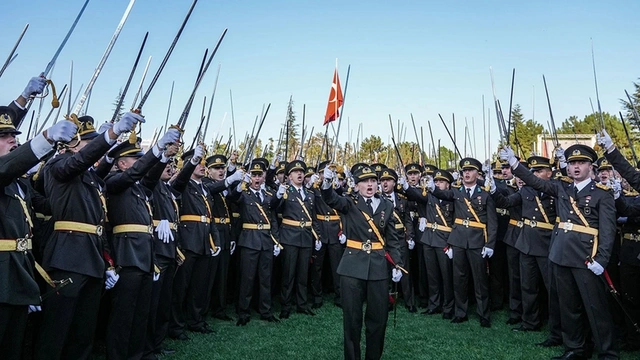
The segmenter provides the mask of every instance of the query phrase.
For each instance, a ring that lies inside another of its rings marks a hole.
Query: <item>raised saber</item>
[[[166,117],[164,126],[162,127],[165,129],[167,129],[169,117],[170,115],[171,106],[175,82],[173,80],[170,95],[170,97],[168,105]]]
[[[65,37],[52,58],[41,75],[41,76],[46,78],[53,67],[59,55],[65,46],[67,42],[74,30],[85,10],[90,0],[86,0],[71,26]]]
[[[12,49],[9,54],[5,62],[0,70],[0,78],[6,69],[11,63],[15,58],[14,54],[17,56],[18,55],[14,53],[16,52],[17,48],[21,42],[29,26],[28,22],[23,29]]]
[[[508,123],[506,137],[507,144],[511,143],[510,142],[510,139],[512,119],[512,103],[513,99],[514,85],[516,69],[514,68],[513,67],[511,86],[510,97],[509,106]]]
[[[557,135],[556,129],[551,107],[550,100],[547,87],[546,80],[545,76],[543,74],[543,80],[548,106],[550,117],[551,124],[552,128],[551,130],[554,137],[555,143],[554,145],[556,148],[559,147],[559,141]]]
[[[149,57],[146,64],[144,69],[142,75],[138,88],[134,96],[132,104],[133,104],[131,108],[134,109],[136,108],[136,103],[138,98],[142,92],[143,85],[151,62],[152,60],[152,56],[149,56]]]
[[[120,109],[123,103],[125,97],[134,75],[145,46],[149,34],[150,33],[146,32],[141,45],[126,83],[123,89],[120,97],[116,106],[114,113],[110,122],[114,123],[118,115]]]
[[[455,149],[458,155],[461,159],[463,158],[462,155],[461,155],[456,143],[455,142],[453,137],[446,124],[444,120],[440,114],[437,115],[440,117],[440,118],[450,138],[453,143]]]
[[[637,167],[638,161],[638,159],[635,151],[634,146],[632,141],[627,127],[623,116],[621,112],[619,112],[619,114],[625,133],[629,145],[631,150],[634,161]]]
[[[593,41],[591,38],[591,43],[592,63],[593,71],[596,94],[596,97],[598,109],[599,117],[602,129],[605,129],[604,119],[603,116],[600,103],[597,79],[596,70],[594,51],[593,45]]]
[[[232,125],[233,133],[234,149],[237,149],[236,133],[235,124],[234,109],[233,104],[232,91],[230,88],[229,95],[230,93],[231,112]]]
[[[219,64],[214,84],[213,92],[212,93],[209,106],[207,115],[206,122],[203,134],[203,140],[206,141],[206,137],[208,129],[210,119],[215,96],[218,83],[219,76],[221,67],[221,64]],[[220,129],[217,131],[220,132]],[[225,116],[226,118],[226,114],[225,112]],[[223,121],[224,123],[224,118]]]

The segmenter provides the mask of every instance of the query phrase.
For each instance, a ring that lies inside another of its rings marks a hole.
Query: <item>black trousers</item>
[[[602,279],[595,275],[588,268],[581,269],[561,266],[550,262],[552,271],[552,281],[556,281],[559,292],[559,299],[562,328],[563,341],[566,349],[574,351],[579,354],[585,352],[585,335],[587,327],[590,326],[600,359],[617,359],[619,355],[615,347],[614,326],[607,298],[607,291],[606,286]]]
[[[111,360],[130,359],[140,359],[143,355],[144,350],[148,318],[150,309],[153,278],[151,273],[144,272],[135,267],[123,267],[120,272],[118,281],[112,290],[112,308],[107,329],[106,341],[107,353],[107,358]]]
[[[177,269],[173,285],[171,312],[171,321],[169,325],[169,336],[177,336],[185,331],[185,327],[194,327],[203,326],[203,322],[199,306],[197,300],[202,298],[202,293],[206,291],[210,256],[208,255],[199,255],[187,250],[182,250],[185,256],[183,264]]]
[[[489,276],[490,300],[492,309],[502,309],[504,306],[507,283],[508,283],[507,254],[507,245],[501,240],[504,236],[504,233],[500,238],[500,234],[498,234],[498,240],[496,243],[492,257],[487,260],[489,267]]]
[[[215,276],[213,279],[213,283],[210,300],[210,306],[214,316],[220,316],[225,315],[225,310],[227,299],[227,284],[229,271],[230,257],[231,259],[230,250],[231,249],[222,250],[217,257],[217,268],[215,272]]]
[[[428,275],[426,272],[424,255],[422,249],[423,244],[419,240],[423,237],[423,232],[416,231],[415,238],[415,248],[409,252],[411,257],[415,259],[411,262],[416,262],[416,265],[412,265],[414,269],[417,268],[417,272],[413,272],[416,276],[413,277],[414,291],[417,298],[418,307],[427,307],[429,294],[428,285]],[[417,225],[414,229],[418,229]]]
[[[154,352],[158,351],[162,348],[162,343],[167,335],[170,318],[173,281],[175,273],[176,263],[175,259],[171,259],[156,255],[157,263],[161,270],[159,279],[152,284],[152,296],[147,329],[147,334],[144,357],[146,359],[155,359]]]
[[[539,284],[541,279],[549,292],[550,290],[548,262],[548,257],[538,257],[520,253],[520,268],[522,299],[522,318],[523,326],[530,329],[535,329],[541,327],[542,321],[540,314],[540,303],[541,301]]]
[[[364,280],[346,276],[341,276],[342,299],[344,339],[344,356],[345,360],[361,359],[361,352],[360,345],[363,320],[363,303],[368,303],[364,315],[366,343],[365,359],[380,359],[383,352],[386,327],[388,316],[388,280]]]
[[[509,245],[505,244],[506,250],[506,258],[508,273],[509,295],[509,311],[510,309],[509,317],[512,319],[521,319],[523,314],[523,297],[521,285],[521,252],[517,249]]]
[[[437,310],[442,309],[443,313],[453,315],[454,300],[453,279],[453,263],[444,252],[442,248],[432,247],[423,243],[422,247],[425,261],[425,271],[428,276],[429,298],[428,310]]]
[[[221,257],[224,251],[222,248],[217,256],[208,256],[207,261],[206,278],[203,287],[203,291],[198,292],[195,303],[195,306],[200,316],[201,321],[197,322],[195,326],[190,325],[189,327],[192,328],[204,326],[205,320],[211,306],[212,293],[214,285],[216,282],[221,263]]]
[[[307,301],[309,264],[313,248],[305,248],[289,245],[283,245],[284,248],[281,254],[283,256],[282,273],[282,278],[281,299],[282,305],[281,310],[285,312],[291,312],[293,305],[293,294],[295,287],[296,300],[295,302],[297,311],[307,309]]]
[[[640,266],[622,263],[620,265],[621,290],[627,300],[625,304],[627,311],[637,324],[640,320],[640,288],[639,284],[640,274]],[[632,323],[626,318],[627,328],[627,342],[636,346],[640,345],[640,334],[637,333]]]
[[[407,274],[403,274],[403,275],[399,283],[401,291],[404,301],[406,307],[411,307],[415,305],[414,292],[411,273]],[[410,251],[405,243],[401,246],[400,251],[401,256],[406,268],[407,267],[410,268]]]
[[[481,254],[481,249],[465,249],[453,246],[453,283],[455,303],[455,317],[464,317],[468,315],[468,290],[469,274],[472,277],[477,305],[477,312],[480,317],[490,320],[489,291],[487,271],[487,263]]]
[[[90,357],[96,328],[101,296],[103,292],[103,278],[96,278],[76,273],[59,270],[53,270],[48,272],[53,279],[62,279],[71,278],[73,282],[64,287],[44,300],[42,307],[42,321],[36,346],[36,359],[86,359]]]
[[[333,281],[334,293],[334,303],[339,304],[341,303],[340,289],[340,277],[337,273],[337,269],[344,252],[344,245],[339,243],[323,244],[319,251],[313,250],[312,254],[314,257],[312,267],[310,274],[311,288],[311,292],[314,304],[320,304],[323,302],[322,291],[322,277],[324,266],[324,261],[328,256],[329,265]]]
[[[272,315],[271,310],[271,277],[274,257],[272,249],[262,250],[255,250],[243,247],[239,247],[240,251],[240,284],[238,306],[238,314],[239,318],[246,319],[250,317],[250,306],[254,287],[254,283],[257,276],[259,283],[259,312],[262,317],[267,317]]]
[[[28,305],[11,305],[3,303],[0,303],[0,353],[5,360],[20,360],[23,346],[22,347],[27,323]]]

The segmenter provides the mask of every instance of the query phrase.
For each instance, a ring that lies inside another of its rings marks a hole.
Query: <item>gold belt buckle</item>
[[[324,218],[325,221],[328,222],[330,221],[330,216],[329,215],[325,215]]]
[[[18,238],[20,239],[16,239],[16,251],[21,251],[19,252],[27,251],[28,249],[28,239],[26,238]]]
[[[97,225],[96,228],[96,235],[101,236],[102,236],[103,233],[103,229],[104,230],[102,225]]]
[[[524,225],[523,221],[517,221],[517,222],[516,226],[520,228],[522,228]]]
[[[365,241],[367,242],[362,243],[362,250],[367,252],[367,254],[370,254],[372,249],[372,245],[370,240]]]
[[[572,231],[573,229],[573,225],[575,224],[571,223],[564,223],[563,228],[564,232],[566,233],[568,231]]]
[[[259,230],[263,230],[263,226],[264,227],[262,223],[258,223],[260,224],[257,224],[257,229]]]
[[[305,220],[301,220],[300,223],[300,227],[303,228],[306,226],[306,222]]]
[[[175,223],[170,223],[170,227],[172,231],[173,230],[177,231],[178,229],[178,224],[174,222]]]
[[[462,225],[468,228],[469,227],[469,223],[470,223],[468,219],[465,219],[462,221]]]
[[[506,213],[506,209],[500,208],[498,208],[497,211],[500,215],[505,215]]]
[[[201,215],[200,218],[200,222],[205,223],[207,222],[207,217],[205,215]]]
[[[221,223],[219,224],[226,224],[226,218],[220,218],[219,222]]]
[[[530,227],[534,228],[537,227],[537,222],[534,220],[530,220]]]
[[[432,231],[436,231],[438,227],[438,224],[436,223],[432,223],[431,226]]]
[[[147,230],[149,234],[153,235],[154,230],[154,226],[153,225],[149,225]]]

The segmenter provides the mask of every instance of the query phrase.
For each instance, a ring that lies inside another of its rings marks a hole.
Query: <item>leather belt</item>
[[[230,218],[213,218],[215,224],[229,224],[230,222]]]
[[[340,216],[338,215],[318,215],[315,217],[319,220],[328,222],[333,221],[338,221],[340,220]]]
[[[269,230],[271,229],[270,224],[257,224],[247,223],[243,223],[242,226],[243,229],[250,230]]]
[[[56,221],[54,225],[54,231],[72,231],[99,235],[97,236],[102,236],[104,230],[103,226],[71,221]]]
[[[191,222],[210,223],[211,219],[204,215],[181,215],[180,217],[180,221]]]
[[[486,224],[474,221],[467,219],[462,219],[456,218],[455,220],[455,224],[457,224],[467,227],[465,228],[471,227],[475,228],[486,229]]]
[[[296,227],[305,228],[310,228],[312,225],[311,221],[301,220],[300,221],[284,218],[282,220],[282,224]]]
[[[524,224],[523,221],[518,221],[514,219],[510,219],[509,221],[509,225],[515,226],[521,228],[522,228]]]
[[[623,239],[628,240],[630,240],[636,242],[640,242],[640,234],[630,233],[626,233],[624,234],[623,235]]]
[[[544,222],[538,222],[534,220],[524,219],[524,223],[532,228],[536,228],[536,227],[548,230],[553,230],[554,226],[554,224],[552,224]]]
[[[0,252],[15,252],[13,251],[21,252],[33,249],[32,248],[32,242],[31,238],[21,238],[17,239],[0,239]]]
[[[383,250],[384,247],[383,247],[382,243],[378,242],[371,242],[371,240],[368,240],[364,242],[355,240],[350,240],[348,239],[346,243],[346,247],[364,251],[370,254],[372,250]]]
[[[507,216],[511,214],[510,213],[508,209],[500,208],[496,208],[496,212],[499,214],[503,216]]]
[[[573,231],[577,232],[594,236],[598,236],[598,229],[594,228],[591,228],[576,224],[567,222],[561,222],[557,225],[559,230],[564,230],[565,233],[569,231]]]
[[[132,232],[141,233],[153,234],[153,225],[131,224],[125,224],[121,225],[118,225],[113,227],[113,234],[126,233]]]
[[[169,225],[171,230],[176,230],[176,232],[178,228],[178,224],[174,222],[169,222]],[[154,218],[153,223],[153,224],[156,228],[158,226],[161,220],[155,220]]]
[[[442,225],[440,225],[436,223],[431,223],[427,222],[425,227],[434,231],[438,230],[446,232],[451,232],[453,228]]]

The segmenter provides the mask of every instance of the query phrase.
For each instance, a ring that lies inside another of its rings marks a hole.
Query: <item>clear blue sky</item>
[[[639,1],[377,1],[220,1],[200,0],[175,50],[143,111],[150,125],[145,125],[145,138],[164,123],[172,80],[176,82],[170,124],[178,118],[191,91],[205,47],[213,47],[224,27],[230,29],[196,97],[187,129],[188,143],[195,132],[203,98],[211,94],[218,62],[222,68],[208,137],[218,130],[225,111],[229,113],[221,131],[226,135],[230,126],[229,88],[233,90],[237,137],[242,138],[251,128],[264,103],[273,103],[261,138],[277,138],[291,94],[301,119],[302,103],[307,105],[307,124],[314,124],[318,132],[323,120],[336,57],[344,87],[347,65],[352,64],[346,99],[341,143],[347,140],[346,117],[350,118],[354,138],[358,124],[363,122],[365,135],[378,134],[387,142],[388,114],[410,126],[410,112],[427,137],[427,120],[431,120],[435,138],[442,138],[442,145],[451,146],[437,115],[441,112],[448,122],[454,112],[458,122],[458,137],[462,139],[464,118],[475,118],[479,153],[482,148],[482,94],[489,109],[492,105],[489,65],[494,69],[497,93],[506,115],[508,106],[511,69],[517,68],[514,102],[521,104],[525,117],[532,118],[535,86],[535,119],[543,124],[549,119],[541,76],[545,73],[557,126],[568,116],[590,114],[589,96],[595,101],[590,42],[593,37],[602,110],[615,113],[620,109],[618,100],[640,75],[637,63],[640,53],[631,20],[640,12]],[[89,112],[98,122],[110,119],[113,100],[125,82],[145,31],[151,32],[145,51],[125,104],[130,105],[147,57],[154,56],[147,81],[157,68],[192,1],[138,0],[93,91]],[[31,25],[18,50],[19,56],[0,79],[0,98],[5,103],[19,94],[30,76],[37,75],[44,69],[84,1],[7,1],[3,3],[4,16],[0,56],[3,62],[26,22]],[[88,81],[129,1],[125,0],[92,0],[58,61],[52,78],[60,88],[68,81],[70,61],[74,60],[74,90]],[[497,142],[496,124],[492,122],[493,143]],[[414,138],[410,129],[407,140]]]

